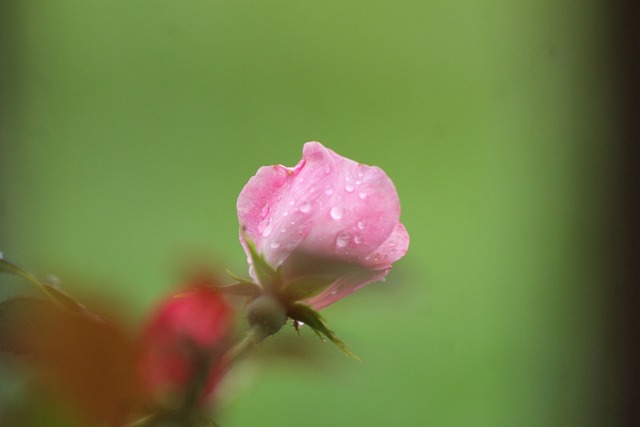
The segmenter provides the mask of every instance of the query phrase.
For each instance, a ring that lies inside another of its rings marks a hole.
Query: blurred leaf
[[[34,337],[42,331],[42,326],[47,324],[56,314],[57,309],[52,303],[35,298],[25,297],[19,297],[0,302],[0,351],[8,352],[20,355],[27,355],[33,353],[32,343]]]
[[[72,410],[92,425],[116,426],[125,421],[139,400],[133,341],[118,325],[101,320],[96,317],[60,310],[50,302],[33,298],[17,298],[0,303],[0,345],[4,351],[30,355],[25,360],[28,368],[33,369],[37,385],[46,393],[65,398],[70,404]]]
[[[359,357],[350,351],[347,345],[331,330],[326,326],[324,320],[320,314],[307,305],[301,304],[292,304],[289,308],[287,315],[296,321],[304,323],[312,329],[320,338],[325,337],[338,347],[343,353],[356,360],[361,361]]]

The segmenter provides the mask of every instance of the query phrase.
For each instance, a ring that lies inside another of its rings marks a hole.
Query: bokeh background
[[[71,289],[116,301],[135,325],[155,302],[181,282],[180,270],[195,258],[245,275],[245,257],[237,239],[236,196],[260,165],[298,163],[303,143],[314,139],[356,161],[381,166],[395,182],[402,201],[402,219],[412,239],[408,255],[398,263],[385,283],[373,285],[325,310],[329,323],[366,362],[357,364],[315,341],[330,364],[272,363],[238,368],[233,393],[222,405],[218,419],[223,426],[569,426],[616,425],[616,392],[605,350],[607,309],[602,297],[607,271],[601,262],[613,154],[608,59],[610,45],[602,3],[591,1],[242,1],[122,1],[94,2],[30,0],[2,5],[3,66],[0,247],[5,257],[38,273],[84,278],[83,287]],[[19,294],[22,285],[2,277],[1,297]]]

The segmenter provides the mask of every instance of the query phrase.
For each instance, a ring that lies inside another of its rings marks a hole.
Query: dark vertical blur
[[[619,387],[618,409],[625,426],[640,426],[640,4],[634,0],[620,0],[611,3],[613,10],[611,24],[614,43],[613,49],[614,57],[611,76],[615,84],[616,113],[614,118],[618,140],[611,143],[617,143],[617,186],[611,199],[613,216],[615,223],[613,238],[615,249],[612,253],[612,282],[611,292],[609,345]]]
[[[15,139],[19,117],[19,94],[18,81],[21,74],[20,45],[19,33],[21,18],[19,1],[1,1],[0,6],[0,251],[3,251],[2,242],[6,241],[7,235],[7,220],[6,216],[7,210],[7,187],[12,184],[9,182],[8,165],[15,147]]]

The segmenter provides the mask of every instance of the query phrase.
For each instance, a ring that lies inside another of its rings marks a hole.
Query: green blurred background
[[[604,81],[607,40],[599,3],[590,1],[246,1],[242,2],[168,1],[119,1],[97,2],[31,0],[4,5],[3,94],[0,251],[8,258],[36,272],[81,275],[101,295],[124,303],[135,320],[180,281],[179,271],[193,255],[244,275],[246,259],[237,240],[236,196],[260,165],[298,163],[303,143],[314,139],[357,161],[381,166],[396,183],[402,202],[402,218],[412,239],[408,255],[395,266],[386,283],[373,285],[324,311],[331,325],[365,361],[362,365],[337,356],[319,342],[333,369],[274,363],[237,369],[238,382],[246,382],[221,409],[219,420],[224,427],[297,425],[308,426],[586,426],[612,423],[601,341],[603,334],[598,224],[603,221],[606,185],[610,164],[608,91]],[[17,285],[4,277],[0,297],[20,292]]]

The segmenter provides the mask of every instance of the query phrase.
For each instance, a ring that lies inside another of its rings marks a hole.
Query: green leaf
[[[286,315],[294,320],[305,324],[308,326],[321,338],[325,337],[338,347],[338,349],[348,356],[358,361],[362,361],[358,356],[351,352],[345,342],[340,339],[334,332],[327,327],[323,318],[319,313],[307,305],[297,303],[291,305]]]
[[[293,302],[313,297],[325,290],[329,285],[335,281],[335,276],[308,276],[293,280],[284,284],[280,292],[284,299],[288,301]]]
[[[278,284],[280,281],[279,275],[266,261],[257,251],[253,242],[243,234],[243,237],[249,250],[255,272],[259,282],[265,289],[276,289]]]

